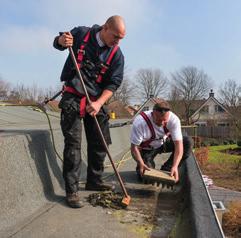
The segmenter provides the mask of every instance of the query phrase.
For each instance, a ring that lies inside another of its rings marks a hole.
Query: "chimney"
[[[152,94],[150,94],[150,98],[154,98],[154,95]]]
[[[209,97],[214,97],[213,89],[211,89],[209,95]]]

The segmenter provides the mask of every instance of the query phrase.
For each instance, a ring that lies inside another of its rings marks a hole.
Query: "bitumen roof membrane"
[[[94,207],[86,201],[90,193],[84,190],[86,171],[86,142],[83,140],[83,161],[81,181],[82,190],[80,194],[85,202],[85,207],[80,209],[71,209],[66,205],[64,196],[63,181],[61,175],[62,163],[53,152],[48,122],[45,114],[32,107],[6,106],[0,108],[0,120],[2,161],[6,160],[9,162],[1,163],[1,170],[5,170],[1,177],[1,190],[9,192],[1,192],[2,208],[0,226],[1,237],[143,237],[165,237],[171,233],[179,216],[180,210],[184,203],[183,196],[180,196],[180,188],[171,190],[141,183],[137,181],[135,170],[135,164],[129,152],[129,128],[115,128],[111,129],[113,144],[110,149],[113,158],[117,165],[131,198],[131,202],[127,209],[122,210],[108,209],[100,207]],[[59,154],[62,155],[63,141],[59,121],[59,113],[49,112],[56,146]],[[116,185],[117,190],[121,191],[107,157],[104,177],[107,181]],[[114,123],[125,121],[115,119]],[[47,167],[49,172],[45,173]]]
[[[131,157],[129,149],[129,141],[130,125],[111,128],[112,144],[110,148],[111,154],[131,198],[131,202],[127,209],[118,210],[91,205],[87,200],[91,192],[84,190],[87,164],[85,137],[83,135],[82,152],[82,161],[80,184],[80,195],[86,205],[80,209],[72,209],[67,206],[65,200],[64,183],[62,177],[62,161],[56,154],[53,147],[53,138],[55,143],[56,151],[62,157],[63,145],[63,138],[59,121],[60,113],[49,112],[53,137],[50,132],[48,121],[45,114],[31,107],[0,107],[0,150],[1,158],[0,167],[1,171],[0,178],[0,199],[1,203],[0,214],[0,237],[28,237],[32,238],[49,237],[121,237],[185,237],[192,237],[192,224],[190,212],[189,190],[186,181],[185,165],[182,169],[182,180],[179,184],[175,185],[173,190],[159,187],[148,184],[143,184],[138,181],[135,172],[136,163]],[[122,192],[108,158],[106,158],[104,178],[107,182],[112,183],[117,186],[117,191]],[[168,155],[162,155],[155,159],[157,168],[167,159]],[[111,120],[110,123],[122,123],[126,120]]]

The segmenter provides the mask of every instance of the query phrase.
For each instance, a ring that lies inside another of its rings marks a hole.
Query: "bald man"
[[[65,181],[66,199],[69,206],[74,208],[78,208],[83,206],[78,193],[80,175],[81,157],[81,133],[82,129],[81,122],[83,118],[85,132],[87,140],[87,158],[88,160],[86,190],[101,191],[110,190],[111,186],[102,182],[102,174],[104,170],[104,161],[106,154],[105,149],[97,132],[97,129],[93,117],[96,116],[108,145],[111,143],[108,121],[108,116],[104,104],[110,98],[120,85],[123,79],[124,57],[118,45],[121,39],[125,38],[125,24],[122,16],[111,16],[102,26],[96,25],[89,27],[82,26],[74,28],[69,32],[62,32],[54,40],[53,46],[59,50],[64,50],[69,47],[72,47],[75,55],[88,92],[91,99],[91,104],[86,105],[86,98],[78,78],[70,55],[68,56],[61,74],[61,81],[65,81],[64,93],[59,105],[61,109],[61,126],[64,137],[65,146],[64,147],[64,153],[63,176]]]

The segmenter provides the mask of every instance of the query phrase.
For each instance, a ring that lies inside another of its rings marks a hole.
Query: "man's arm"
[[[174,156],[173,165],[171,169],[171,176],[175,176],[174,177],[177,182],[179,179],[178,166],[182,158],[183,154],[183,141],[181,140],[177,140],[179,141],[174,141],[174,148],[175,146],[174,152]]]
[[[145,170],[149,170],[149,167],[146,165],[145,164],[142,158],[141,154],[137,145],[131,144],[131,152],[132,156],[136,162],[137,162],[139,166],[140,174],[143,175]]]

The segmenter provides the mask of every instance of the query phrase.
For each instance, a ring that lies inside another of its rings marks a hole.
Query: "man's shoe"
[[[73,192],[75,193],[67,193],[66,198],[67,204],[72,208],[80,208],[84,206],[83,202],[80,199],[78,192]]]
[[[85,186],[85,190],[92,191],[113,191],[115,190],[115,186],[114,185],[110,185],[102,183],[89,183],[87,182]]]

